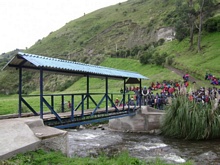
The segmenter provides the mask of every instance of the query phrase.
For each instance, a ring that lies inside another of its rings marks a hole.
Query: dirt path
[[[182,77],[183,77],[184,73],[185,74],[187,73],[183,71],[172,67],[170,66],[165,66],[166,68],[174,72]],[[195,82],[204,83],[203,81],[199,80],[194,77],[190,75],[189,81],[191,82]]]

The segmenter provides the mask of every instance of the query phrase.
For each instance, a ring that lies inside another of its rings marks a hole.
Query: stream
[[[175,139],[165,138],[162,136],[145,134],[143,133],[126,133],[109,130],[107,126],[103,126],[99,128],[75,129],[68,129],[69,149],[69,156],[73,157],[76,156],[82,157],[91,156],[98,156],[99,152],[103,152],[107,155],[115,155],[122,151],[128,151],[131,156],[148,161],[151,161],[152,159],[159,158],[166,161],[167,163],[180,164],[185,162],[191,159],[195,164],[202,165],[212,164],[215,165],[220,165],[220,140],[196,141],[188,141]]]

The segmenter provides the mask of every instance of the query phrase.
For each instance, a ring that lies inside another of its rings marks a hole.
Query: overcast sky
[[[114,5],[120,2],[124,2],[127,0],[0,0],[0,22],[1,20],[0,29],[0,54],[11,51],[17,48],[22,49],[28,48],[34,44],[37,40],[47,36],[51,32],[57,30],[63,26],[68,22],[77,18],[81,17],[85,13],[87,14],[98,9],[102,8],[107,6]]]

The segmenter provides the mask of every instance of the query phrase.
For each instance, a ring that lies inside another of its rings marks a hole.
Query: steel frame
[[[126,112],[125,114],[120,114],[118,109],[113,100],[113,95],[112,93],[110,98],[109,96],[108,87],[108,79],[112,77],[105,76],[105,92],[101,100],[97,103],[93,98],[89,90],[90,88],[89,84],[90,76],[88,73],[86,76],[87,80],[86,89],[86,93],[82,94],[81,95],[81,102],[74,108],[75,105],[74,100],[75,102],[74,97],[76,94],[71,94],[71,112],[70,121],[73,123],[65,124],[65,123],[60,115],[55,111],[54,106],[54,97],[57,95],[51,95],[50,94],[51,98],[50,104],[44,97],[44,93],[43,88],[43,78],[44,68],[41,67],[39,70],[40,74],[40,78],[39,82],[40,86],[40,96],[39,94],[40,100],[40,113],[37,113],[31,105],[23,98],[22,93],[22,63],[19,68],[19,91],[18,116],[21,117],[22,113],[22,103],[27,106],[30,111],[32,111],[35,116],[40,116],[40,118],[44,120],[44,104],[47,107],[60,123],[60,126],[55,126],[58,128],[66,128],[80,125],[85,124],[97,122],[126,116],[130,116],[135,114],[134,111],[136,108],[136,106],[132,113],[128,113],[130,112],[130,107],[129,107],[125,110],[125,100],[126,92],[125,94],[126,86],[126,80],[125,78],[123,79],[124,83],[123,88],[124,88],[121,101],[123,104],[122,108],[123,107],[122,111],[127,111]],[[105,106],[105,114],[109,114],[111,115],[101,118],[96,118],[93,120],[87,120],[79,122],[74,123],[75,119],[74,111],[77,111],[81,105],[81,118],[85,118],[85,112],[84,114],[85,109],[84,105],[85,99],[87,103],[86,108],[89,109],[89,100],[91,100],[95,106],[90,116],[91,117],[97,116],[97,111],[104,100],[106,101]],[[112,107],[114,107],[117,114],[113,115],[113,116],[108,112],[109,102],[110,102]],[[63,93],[62,98],[62,112],[64,112],[64,94]],[[140,80],[140,90],[141,88],[141,78]],[[128,96],[128,99],[130,99],[130,96]],[[141,104],[137,106],[141,107]],[[48,71],[48,69],[45,70]]]

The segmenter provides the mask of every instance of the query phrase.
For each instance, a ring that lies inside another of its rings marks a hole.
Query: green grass
[[[62,153],[58,152],[51,151],[37,150],[38,151],[34,151],[23,154],[19,154],[16,156],[10,159],[4,161],[0,161],[0,164],[9,165],[15,165],[13,164],[20,165],[51,165],[81,165],[148,165],[146,164],[153,165],[173,165],[170,163],[166,163],[166,162],[159,159],[156,159],[151,161],[147,163],[142,160],[129,156],[129,154],[125,151],[116,156],[113,156],[109,157],[104,154],[102,154],[99,156],[95,158],[91,157],[79,158],[80,157],[73,158],[69,158],[63,155]],[[183,163],[183,165],[190,165],[193,163],[189,162],[185,162],[187,163]]]
[[[202,80],[204,80],[205,73],[208,72],[213,74],[219,77],[220,65],[219,66],[220,57],[218,53],[219,53],[220,49],[218,45],[220,45],[220,32],[215,32],[217,33],[204,33],[206,34],[202,36],[202,51],[198,54],[197,49],[196,40],[195,40],[194,49],[193,51],[189,50],[189,43],[188,38],[181,42],[176,41],[170,42],[165,44],[159,48],[161,52],[167,52],[167,53],[175,58],[173,65],[181,70],[191,73],[194,76]],[[196,39],[197,37],[194,38]]]

